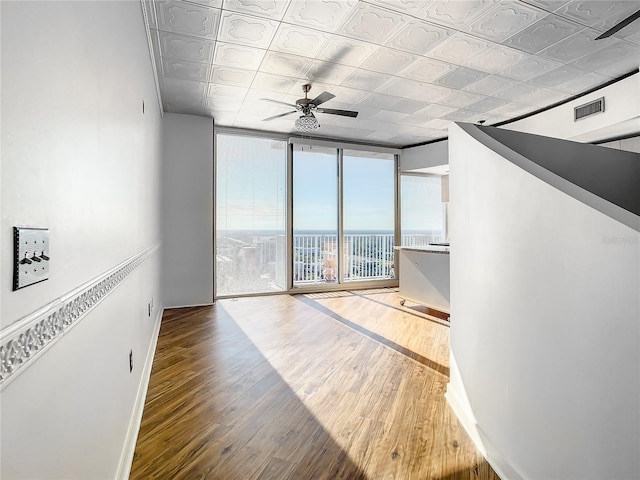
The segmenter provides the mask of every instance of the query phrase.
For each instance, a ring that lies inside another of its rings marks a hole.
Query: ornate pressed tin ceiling
[[[359,111],[357,119],[319,113],[320,128],[314,135],[391,146],[403,146],[445,137],[449,122],[486,120],[488,126],[559,102],[639,68],[640,60],[640,20],[632,23],[608,39],[595,41],[596,37],[640,8],[637,0],[506,0],[502,1],[340,0],[145,0],[163,104],[165,111],[214,117],[217,125],[294,134],[295,114],[263,123],[262,119],[287,112],[287,107],[260,101],[262,97],[290,103],[303,96],[302,84],[311,83],[310,99],[327,90],[336,97],[322,105],[327,108]]]

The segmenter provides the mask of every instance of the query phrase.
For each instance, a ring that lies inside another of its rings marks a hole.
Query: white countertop
[[[442,254],[450,254],[450,246],[445,246],[429,245],[427,246],[398,246],[394,247],[396,250],[413,251]]]

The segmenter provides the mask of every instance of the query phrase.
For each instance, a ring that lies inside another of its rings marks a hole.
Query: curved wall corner
[[[451,339],[452,377],[447,396],[467,429],[476,431],[475,439],[491,464],[505,479],[625,479],[640,478],[640,338],[640,236],[637,229],[619,221],[563,191],[512,162],[467,133],[460,125],[454,125],[449,129],[451,261]]]

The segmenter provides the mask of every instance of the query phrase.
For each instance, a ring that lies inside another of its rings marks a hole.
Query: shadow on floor
[[[269,363],[222,306],[218,304],[214,307],[195,307],[167,311],[163,320],[130,477],[132,479],[218,479],[223,480],[252,478],[280,480],[289,479],[334,479],[367,480],[366,475],[349,458]]]

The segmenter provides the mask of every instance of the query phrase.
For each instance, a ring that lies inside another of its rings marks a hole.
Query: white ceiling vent
[[[591,102],[574,108],[574,121],[576,121],[595,114],[604,112],[605,106],[605,99],[606,98],[602,97]]]

